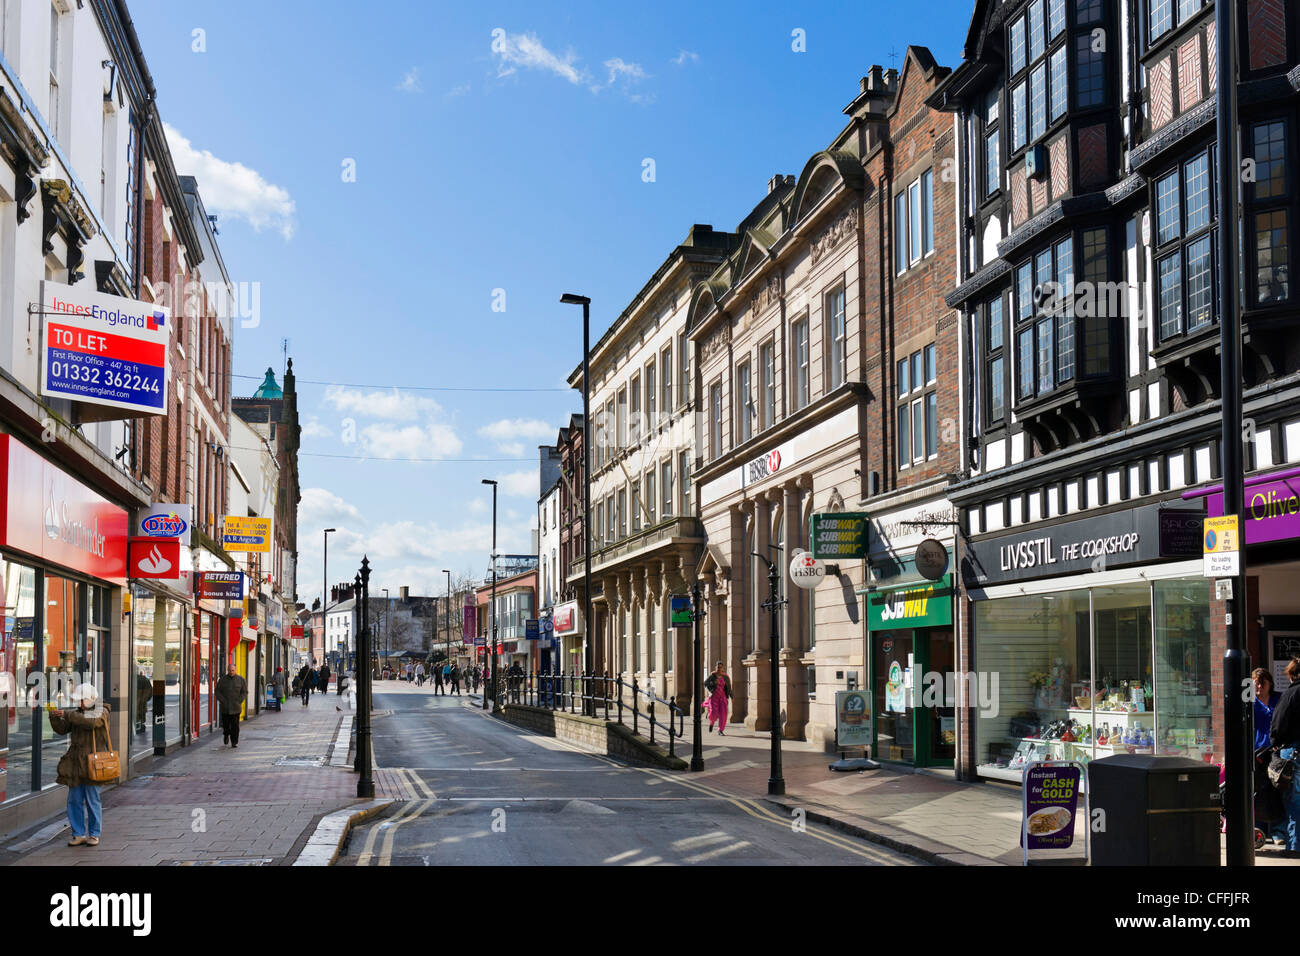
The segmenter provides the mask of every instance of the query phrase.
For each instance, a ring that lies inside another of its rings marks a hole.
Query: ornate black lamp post
[[[589,356],[590,350],[590,297],[567,293],[560,298],[563,304],[581,305],[583,310],[583,370],[582,374],[583,392],[583,522],[584,588],[584,673],[591,676],[595,670],[592,626],[591,583],[591,555],[592,537],[590,523],[591,512],[590,493],[590,440],[593,433],[590,412]],[[584,692],[584,714],[595,717],[595,697]]]
[[[692,588],[693,654],[693,682],[692,703],[694,710],[694,733],[693,750],[690,765],[691,771],[701,771],[705,768],[702,753],[702,743],[703,657],[700,622],[706,615],[701,605],[699,585],[697,581]]]
[[[769,650],[770,664],[770,688],[771,762],[768,789],[769,795],[784,795],[785,789],[782,767],[778,652],[779,643],[778,628],[778,612],[788,601],[779,597],[779,570],[776,564],[755,551],[753,555],[764,561],[768,568],[769,588],[769,599],[760,606],[770,611],[771,617]]]

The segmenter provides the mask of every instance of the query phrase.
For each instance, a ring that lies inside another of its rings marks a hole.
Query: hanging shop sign
[[[179,580],[182,572],[180,543],[175,539],[147,538],[131,538],[129,544],[129,572],[131,578],[148,579]]]
[[[1152,505],[1043,526],[1030,531],[986,536],[970,540],[963,547],[961,564],[963,580],[968,587],[1093,571],[1099,571],[1174,558],[1192,558],[1201,556],[1200,543],[1186,534],[1183,525],[1189,515],[1202,516],[1201,512]]]
[[[228,516],[223,519],[223,537],[224,547],[227,552],[270,553],[272,536],[272,518]]]
[[[690,596],[685,595],[670,595],[671,626],[689,628],[693,626],[693,619]]]
[[[578,633],[579,629],[578,623],[579,619],[576,601],[555,605],[552,616],[553,630],[555,634],[569,636]]]
[[[40,286],[43,335],[40,388],[42,395],[148,414],[163,414],[167,406],[167,348],[169,328],[168,310],[160,306],[46,281]]]
[[[177,539],[182,546],[189,547],[191,543],[190,525],[191,517],[191,505],[186,503],[155,503],[137,514],[132,530],[132,535],[138,537],[166,538]]]
[[[867,557],[867,540],[868,516],[864,513],[844,512],[814,513],[811,519],[812,552],[814,557],[827,560],[859,560]]]
[[[1293,470],[1250,480],[1244,490],[1244,543],[1251,544],[1300,538],[1300,472]],[[1212,517],[1223,516],[1223,495],[1220,491],[1207,496],[1207,514]]]
[[[937,580],[944,576],[948,569],[948,549],[940,542],[932,538],[927,539],[917,546],[914,559],[914,564],[917,571],[929,580]]]
[[[237,571],[229,572],[200,571],[196,573],[195,590],[199,599],[242,601],[244,596],[243,583],[244,575]]]
[[[870,746],[872,742],[872,728],[868,703],[866,695],[863,691],[852,690],[836,692],[836,711],[837,715],[836,732],[837,747]]]
[[[4,504],[0,512],[0,547],[26,552],[39,559],[103,579],[126,579],[129,515],[8,434],[0,435],[0,499]]]
[[[463,627],[462,634],[467,635],[477,635],[477,605],[468,600],[463,606]]]
[[[825,564],[808,552],[799,552],[792,560],[789,567],[790,580],[798,587],[805,590],[815,589],[825,577],[826,573]]]
[[[305,635],[305,630],[304,625],[298,624],[290,625],[290,639],[302,639]]]
[[[525,639],[528,641],[534,641],[540,639],[540,631],[538,619],[525,619]]]
[[[952,622],[952,577],[946,573],[940,580],[891,589],[868,592],[868,627],[873,630],[949,626]]]

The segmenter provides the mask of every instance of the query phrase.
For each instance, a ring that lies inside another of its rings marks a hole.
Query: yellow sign
[[[1239,517],[1234,514],[1220,517],[1211,517],[1203,519],[1203,541],[1205,554],[1217,554],[1240,551]]]
[[[271,553],[272,519],[268,518],[225,516],[223,523],[224,548],[228,552]]]

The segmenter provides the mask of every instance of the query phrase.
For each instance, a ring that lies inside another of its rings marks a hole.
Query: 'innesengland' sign
[[[40,388],[42,395],[150,414],[164,414],[167,395],[167,374],[168,310],[160,306],[46,281],[42,283],[43,346]]]

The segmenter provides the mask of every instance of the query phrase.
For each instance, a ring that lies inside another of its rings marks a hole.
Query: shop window
[[[1210,640],[1210,619],[1207,582],[1202,579],[1173,581],[1159,581],[1154,584],[1154,609],[1156,704],[1156,754],[1185,756],[1197,760],[1212,759],[1213,749],[1214,697]]]
[[[1210,179],[1210,151],[1204,151],[1155,181],[1156,229],[1156,291],[1159,337],[1162,342],[1184,334],[1200,331],[1212,324],[1215,281],[1213,263],[1215,251],[1213,229],[1215,220]]]

